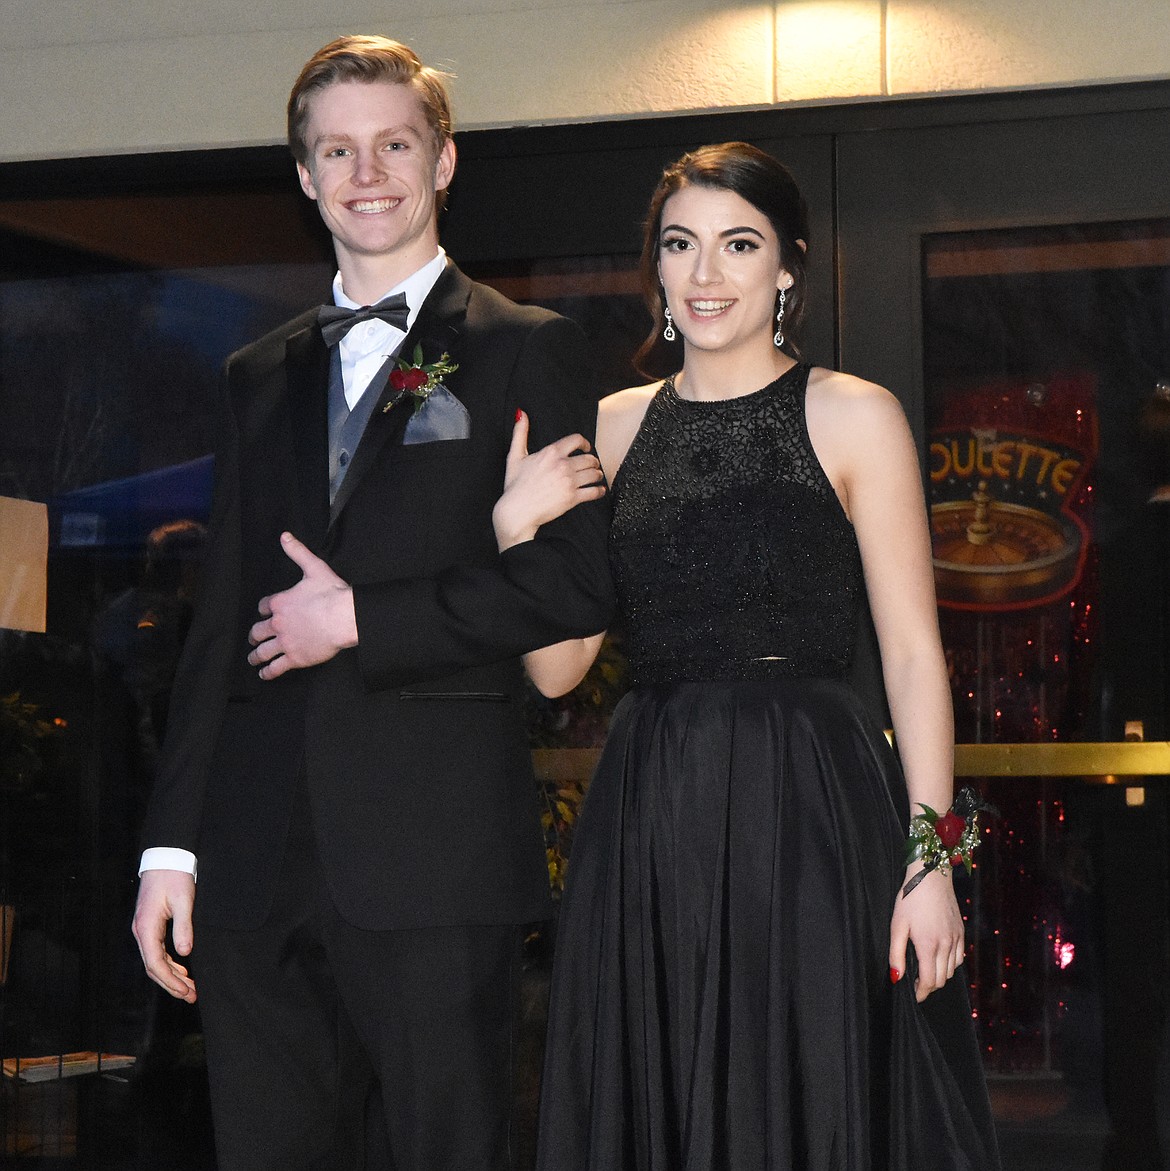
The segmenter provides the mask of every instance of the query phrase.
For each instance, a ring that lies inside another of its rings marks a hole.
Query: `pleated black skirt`
[[[903,872],[907,795],[894,754],[846,684],[803,678],[768,682],[681,684],[637,689],[620,703],[576,834],[559,924],[542,1098],[538,1167],[543,1171],[753,1171],[991,1171],[1000,1165],[962,971],[944,988],[917,1006],[910,977],[891,987],[888,975],[889,922]]]

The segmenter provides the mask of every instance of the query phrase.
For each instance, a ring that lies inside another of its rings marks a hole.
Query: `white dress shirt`
[[[401,343],[405,335],[403,331],[379,319],[375,319],[353,326],[339,342],[343,382],[347,404],[352,410],[386,359]],[[446,261],[446,253],[440,248],[435,258],[403,281],[376,299],[375,303],[400,292],[405,293],[409,310],[408,329],[413,326],[422,305],[444,269]],[[339,306],[354,309],[363,307],[345,294],[339,271],[333,281],[334,302]]]

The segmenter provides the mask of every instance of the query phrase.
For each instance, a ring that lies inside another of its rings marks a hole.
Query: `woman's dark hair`
[[[789,170],[770,155],[749,144],[738,141],[705,146],[688,153],[666,169],[652,197],[644,226],[640,268],[643,297],[653,320],[652,329],[634,357],[634,367],[645,375],[652,376],[644,367],[658,348],[668,345],[660,338],[665,324],[663,294],[658,273],[658,255],[663,207],[669,197],[689,185],[733,191],[767,217],[779,239],[781,263],[794,280],[791,288],[787,290],[784,321],[785,351],[799,358],[800,353],[792,338],[797,334],[804,314],[806,295],[806,253],[798,240],[807,245],[809,239],[808,214],[805,202]]]

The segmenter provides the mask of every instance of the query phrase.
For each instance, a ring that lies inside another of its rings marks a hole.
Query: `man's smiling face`
[[[308,165],[297,164],[301,187],[316,203],[332,235],[346,293],[356,299],[379,295],[432,259],[437,251],[436,193],[446,188],[454,172],[455,150],[449,139],[440,148],[426,120],[420,100],[409,85],[387,82],[342,81],[329,86],[312,96],[305,138],[310,151]],[[373,281],[373,292],[352,288]]]

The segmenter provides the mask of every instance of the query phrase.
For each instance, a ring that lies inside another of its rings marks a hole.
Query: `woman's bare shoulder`
[[[662,379],[649,384],[624,389],[611,394],[600,400],[599,407],[599,416],[603,415],[616,421],[633,414],[640,420],[650,402],[663,384]]]
[[[898,399],[884,387],[854,376],[815,366],[810,372],[805,412],[808,434],[818,460],[837,493],[847,516],[854,521],[852,494],[873,468],[892,460],[913,465],[917,476],[917,458],[905,413]],[[883,460],[874,460],[874,452],[883,452]]]
[[[821,367],[811,367],[809,375],[808,387],[810,394],[823,400],[826,404],[841,405],[873,404],[877,409],[897,403],[895,396],[884,387],[850,374]]]
[[[881,431],[891,428],[901,430],[907,426],[904,410],[895,395],[880,385],[849,374],[820,367],[813,367],[809,374],[807,404],[810,426],[818,419],[838,434],[864,436],[875,428]]]
[[[597,424],[597,451],[607,478],[611,483],[638,431],[650,403],[663,384],[660,380],[647,385],[628,388],[607,396],[599,402]]]

